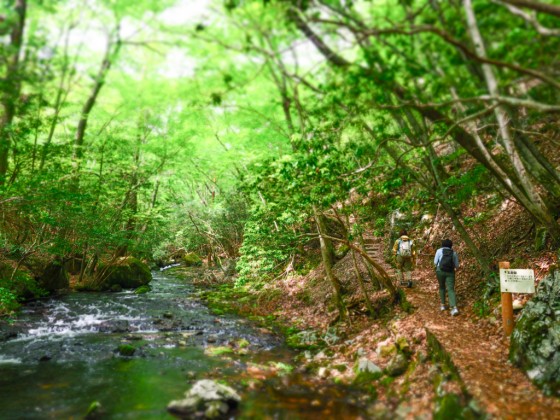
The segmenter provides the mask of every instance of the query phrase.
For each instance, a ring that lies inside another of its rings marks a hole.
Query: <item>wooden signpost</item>
[[[510,262],[499,262],[500,276],[501,298],[502,314],[504,333],[508,336],[512,334],[514,326],[513,310],[512,293],[535,293],[534,276],[533,270],[527,269],[510,269]]]

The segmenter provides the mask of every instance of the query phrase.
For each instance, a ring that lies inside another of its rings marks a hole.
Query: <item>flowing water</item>
[[[58,419],[83,418],[91,402],[98,401],[103,408],[103,418],[128,419],[173,419],[164,409],[170,400],[181,398],[194,379],[212,378],[224,380],[241,391],[243,402],[234,415],[238,418],[309,419],[321,417],[334,418],[359,418],[361,410],[356,402],[359,396],[350,390],[332,386],[324,388],[302,374],[269,375],[257,367],[279,362],[291,364],[294,355],[277,337],[252,325],[244,319],[232,316],[215,316],[197,300],[191,285],[167,273],[155,273],[151,292],[140,296],[131,292],[113,293],[75,293],[59,298],[40,301],[27,306],[14,325],[0,327],[0,419]],[[242,338],[249,343],[248,354],[207,355],[208,348],[239,343]],[[117,349],[123,344],[133,345],[135,352],[131,357],[122,356]]]

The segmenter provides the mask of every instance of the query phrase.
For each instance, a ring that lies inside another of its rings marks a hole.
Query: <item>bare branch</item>
[[[523,7],[542,13],[558,17],[560,17],[560,6],[551,4],[544,3],[534,0],[502,0],[506,3],[520,7]]]
[[[560,36],[560,29],[553,29],[542,26],[538,20],[535,13],[528,13],[510,4],[507,4],[502,1],[498,0],[491,0],[496,4],[504,6],[513,14],[523,19],[527,23],[531,25],[538,33],[544,36]]]

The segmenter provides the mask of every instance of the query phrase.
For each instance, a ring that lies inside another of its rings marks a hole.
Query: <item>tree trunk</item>
[[[11,145],[11,126],[15,117],[16,105],[19,98],[21,87],[21,82],[19,72],[20,68],[19,64],[23,41],[27,6],[26,0],[16,0],[14,9],[18,18],[14,23],[10,36],[10,41],[9,50],[13,51],[11,55],[7,58],[6,71],[4,81],[5,88],[0,93],[0,104],[2,112],[0,118],[0,185],[4,184],[9,165],[8,161]]]
[[[343,300],[341,286],[339,281],[332,271],[332,258],[327,247],[325,239],[327,239],[325,236],[324,223],[316,206],[313,206],[313,211],[319,237],[322,258],[326,276],[332,287],[335,301],[339,314],[339,320],[344,321],[347,317],[347,310]]]
[[[560,227],[556,222],[554,216],[554,210],[549,207],[539,192],[537,186],[533,183],[524,163],[519,155],[509,122],[511,118],[507,109],[504,105],[496,104],[494,111],[498,125],[502,143],[505,149],[522,188],[529,199],[533,204],[532,206],[543,225],[549,229],[556,240],[560,240]],[[477,23],[471,0],[463,0],[463,4],[468,22],[468,32],[473,42],[476,51],[479,56],[485,58],[487,57],[483,39],[480,33]],[[488,91],[491,96],[495,97],[499,96],[498,83],[492,67],[488,64],[482,64],[483,72]],[[533,164],[540,166],[539,162],[535,160]]]
[[[79,173],[81,161],[83,157],[84,140],[90,112],[91,112],[96,102],[98,96],[105,82],[106,77],[116,56],[120,50],[121,42],[117,40],[114,44],[111,39],[108,43],[104,57],[99,70],[96,76],[95,81],[89,96],[83,106],[74,141],[73,148],[72,163],[74,176],[76,180],[79,178]]]
[[[375,313],[372,303],[369,296],[365,285],[364,280],[360,272],[356,257],[356,251],[352,249],[351,251],[352,255],[354,270],[357,277],[358,282],[368,309],[370,316],[373,316]]]

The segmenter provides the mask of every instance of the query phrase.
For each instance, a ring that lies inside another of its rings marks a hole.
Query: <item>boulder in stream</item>
[[[130,326],[128,320],[122,320],[117,319],[105,321],[99,324],[98,331],[104,333],[125,333],[130,331]]]
[[[202,261],[200,257],[196,254],[191,252],[186,254],[182,257],[183,263],[188,267],[194,266],[198,266],[202,265]]]
[[[100,267],[97,274],[103,290],[109,290],[116,285],[126,289],[137,288],[149,284],[152,279],[152,275],[148,265],[133,257],[121,257],[117,261],[107,264]]]
[[[205,379],[197,381],[190,390],[185,393],[185,398],[181,400],[176,400],[172,401],[168,404],[167,409],[170,413],[180,418],[212,419],[225,418],[228,413],[238,405],[241,399],[235,390],[228,386],[212,380]]]
[[[69,289],[69,277],[68,273],[65,268],[64,264],[60,261],[54,260],[47,265],[44,270],[39,280],[39,285],[44,289],[50,292],[54,292],[58,290],[65,289]]]
[[[535,296],[527,303],[518,320],[511,337],[510,354],[510,360],[517,366],[526,371],[529,378],[547,394],[560,396],[560,268],[555,268],[539,284]]]

